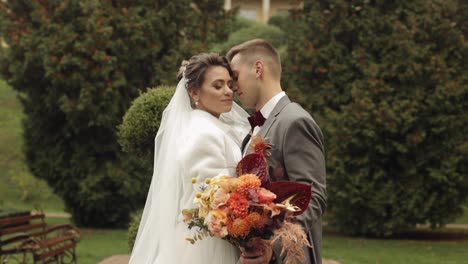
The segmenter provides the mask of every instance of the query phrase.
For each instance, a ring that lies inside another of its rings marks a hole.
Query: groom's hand
[[[254,249],[249,251],[241,250],[240,264],[268,264],[270,261],[272,257],[272,249],[271,245],[268,241],[260,240],[262,244],[261,246],[258,245],[253,248]]]

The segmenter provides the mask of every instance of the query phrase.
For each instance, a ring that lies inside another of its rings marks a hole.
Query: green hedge
[[[326,138],[329,202],[329,220],[341,230],[351,234],[378,236],[387,236],[417,224],[429,224],[439,226],[451,221],[462,212],[462,206],[468,195],[468,147],[466,139],[468,132],[468,93],[466,67],[467,46],[465,42],[466,26],[460,13],[467,5],[461,1],[424,0],[408,1],[354,1],[335,0],[305,2],[304,10],[293,14],[295,26],[288,33],[288,55],[285,64],[288,89],[297,89],[306,97],[303,101],[325,132]]]
[[[117,127],[133,99],[144,89],[162,84],[173,84],[181,60],[208,49],[206,45],[214,40],[221,41],[227,38],[233,15],[224,11],[222,1],[215,0],[179,1],[146,0],[130,1],[97,1],[91,0],[75,1],[49,0],[45,1],[0,1],[0,35],[11,48],[0,51],[0,72],[9,85],[19,92],[26,116],[23,124],[26,160],[32,173],[39,178],[44,179],[64,201],[76,224],[88,226],[125,226],[129,220],[129,213],[142,204],[146,195],[143,187],[147,182],[149,169],[136,158],[122,152],[117,141]]]

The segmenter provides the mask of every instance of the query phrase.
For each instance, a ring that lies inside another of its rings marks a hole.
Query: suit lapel
[[[258,134],[262,136],[264,140],[269,131],[272,126],[276,121],[279,114],[284,108],[287,104],[291,103],[291,102],[287,95],[280,99],[269,116],[266,120],[264,124],[261,128]]]
[[[284,108],[287,105],[291,102],[287,95],[280,99],[268,117],[258,133],[259,136],[260,134],[265,141],[265,139],[267,134],[272,126],[276,121],[279,114]],[[245,152],[245,148],[249,148],[248,143],[249,142],[251,138],[251,134],[248,134],[244,139],[242,143],[241,152],[247,154],[252,150],[248,149],[247,150],[247,152]]]
[[[242,143],[241,148],[242,153],[244,153],[245,148],[249,141],[251,137],[251,133],[249,133],[244,139]]]

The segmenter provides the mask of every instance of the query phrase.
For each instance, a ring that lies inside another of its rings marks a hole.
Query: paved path
[[[129,255],[115,255],[108,257],[103,260],[97,264],[128,264],[129,259]]]
[[[71,218],[71,214],[67,213],[57,212],[48,212],[44,213],[46,217],[55,218]]]
[[[467,229],[468,231],[468,224],[447,224],[443,226],[443,228],[450,229]],[[430,225],[417,225],[417,228],[430,228]]]
[[[129,259],[129,255],[115,255],[107,258],[98,263],[99,264],[128,264]],[[341,264],[340,262],[333,260],[323,259],[322,263],[325,264]]]
[[[449,229],[464,229],[468,230],[468,224],[447,224],[442,227],[442,228]],[[430,225],[428,224],[418,224],[417,223],[416,228],[430,228]],[[322,224],[323,226],[327,226],[328,224],[327,222],[323,222]]]

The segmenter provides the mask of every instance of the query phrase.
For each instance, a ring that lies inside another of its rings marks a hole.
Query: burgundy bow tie
[[[255,114],[249,117],[248,118],[250,124],[252,128],[252,132],[256,126],[260,126],[259,127],[263,125],[266,119],[263,116],[260,111],[257,111]]]

